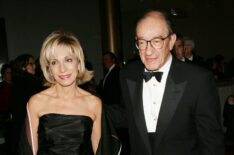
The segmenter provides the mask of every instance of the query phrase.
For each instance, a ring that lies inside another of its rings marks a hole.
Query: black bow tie
[[[161,82],[161,77],[162,79],[163,72],[143,72],[143,77],[145,81],[146,82],[147,82],[154,76],[158,82]]]

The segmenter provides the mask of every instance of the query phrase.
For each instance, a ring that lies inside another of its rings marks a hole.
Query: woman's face
[[[36,67],[34,59],[31,57],[30,56],[27,66],[22,69],[33,75],[35,75],[35,71]]]
[[[5,72],[3,76],[4,80],[9,83],[11,83],[11,68],[7,68],[5,71]]]
[[[53,56],[51,56],[50,61],[50,67],[49,65],[51,75],[52,75],[55,81],[55,83],[59,84],[63,86],[69,86],[73,84],[76,84],[76,81],[78,73],[78,68],[79,64],[76,57],[74,55],[70,54],[67,47],[63,46],[58,46],[55,48],[55,52]]]

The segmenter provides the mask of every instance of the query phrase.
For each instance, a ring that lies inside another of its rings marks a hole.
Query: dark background
[[[3,19],[5,27],[5,33],[0,31],[1,39],[0,44],[2,49],[0,54],[1,58],[0,61],[12,60],[20,54],[29,53],[38,58],[41,46],[43,41],[48,34],[54,30],[59,29],[63,29],[71,31],[77,36],[80,41],[83,48],[87,55],[88,60],[92,63],[95,73],[95,78],[97,82],[103,77],[102,60],[102,49],[101,20],[100,12],[101,4],[99,0],[13,0],[0,0],[0,18]],[[158,8],[168,10],[174,9],[179,13],[178,17],[173,18],[177,32],[185,36],[189,36],[195,40],[195,49],[197,53],[206,59],[221,53],[228,62],[233,56],[233,50],[234,23],[233,21],[234,17],[233,0],[144,0],[119,0],[120,7],[119,13],[120,21],[120,31],[123,59],[125,60],[136,50],[134,44],[134,30],[136,19],[147,8]]]

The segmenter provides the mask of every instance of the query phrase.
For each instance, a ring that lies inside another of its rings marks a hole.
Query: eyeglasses
[[[162,48],[164,44],[164,40],[170,36],[172,34],[169,34],[169,35],[163,38],[157,37],[151,40],[137,39],[135,43],[135,44],[137,48],[137,49],[141,50],[145,50],[147,48],[148,44],[148,42],[150,42],[151,46],[156,49],[160,49]]]

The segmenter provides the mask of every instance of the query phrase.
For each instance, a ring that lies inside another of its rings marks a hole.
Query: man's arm
[[[196,108],[195,116],[196,118],[196,125],[198,134],[200,149],[202,155],[224,155],[224,151],[223,134],[221,126],[221,106],[219,102],[219,99],[217,91],[215,84],[214,79],[211,73],[209,72],[205,77],[201,77],[199,85],[200,86],[200,90],[197,101]]]
[[[119,104],[107,105],[103,104],[104,108],[108,116],[109,116],[113,123],[116,128],[127,128],[128,125],[127,124],[126,111],[124,107],[120,105],[124,104],[122,102],[123,100],[121,99],[121,104]]]

